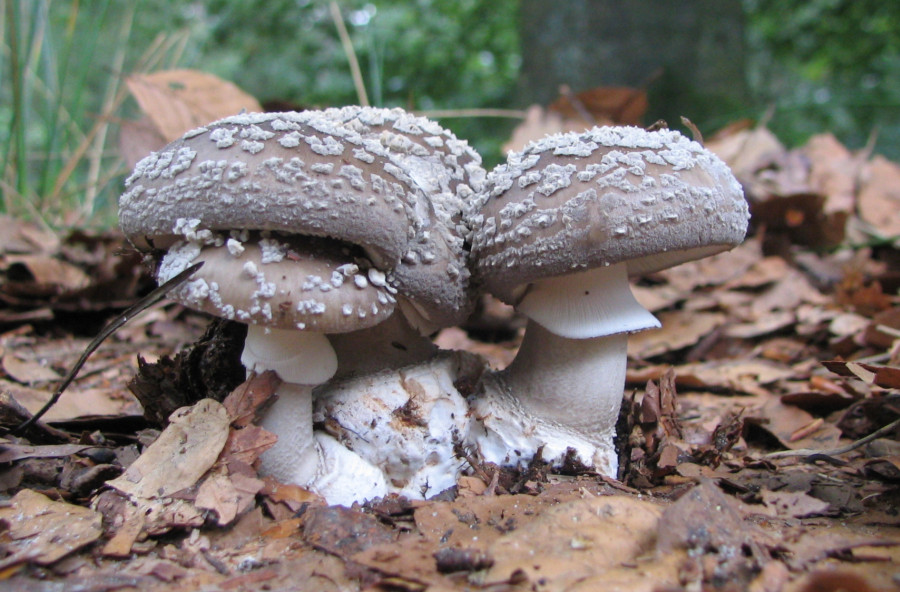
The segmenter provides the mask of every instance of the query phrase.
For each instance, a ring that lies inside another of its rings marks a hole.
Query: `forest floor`
[[[858,229],[872,227],[872,206],[890,237],[900,215],[892,185],[873,161],[841,152],[826,138],[799,151],[784,151],[760,165],[732,161],[753,203],[754,229],[746,242],[732,252],[655,274],[635,285],[636,297],[662,320],[663,329],[633,335],[619,441],[623,463],[618,481],[573,467],[553,472],[537,460],[520,474],[471,459],[458,487],[426,502],[391,497],[353,508],[330,507],[312,493],[257,477],[251,465],[268,441],[247,419],[271,389],[264,376],[234,389],[210,382],[202,369],[233,363],[232,337],[204,332],[209,319],[171,303],[159,303],[136,317],[99,346],[43,421],[19,433],[14,429],[48,400],[101,326],[152,286],[145,268],[117,235],[79,232],[59,237],[31,224],[0,218],[0,434],[0,588],[11,591],[204,590],[753,590],[757,591],[888,590],[900,588],[900,298],[900,249]],[[442,347],[470,350],[501,368],[514,356],[523,325],[506,307],[489,300],[466,328],[445,330],[435,338]],[[155,383],[200,391],[165,431],[148,419],[128,385],[139,371]],[[211,459],[202,445],[184,448],[183,431],[198,425],[228,440]],[[138,459],[155,469],[140,487],[122,486],[120,475]],[[741,155],[751,153],[754,133],[737,129],[730,138],[743,134]],[[224,405],[195,401],[216,390]],[[851,207],[840,202],[843,182],[850,183]]]

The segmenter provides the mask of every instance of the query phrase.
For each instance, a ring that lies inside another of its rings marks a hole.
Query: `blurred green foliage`
[[[517,2],[476,0],[377,0],[342,0],[339,4],[361,67],[370,102],[378,106],[400,106],[411,110],[452,109],[511,105],[519,68],[517,21]],[[326,0],[269,0],[265,2],[241,2],[233,0],[209,0],[203,3],[205,14],[196,22],[198,51],[196,66],[232,80],[264,102],[278,100],[299,107],[320,107],[359,103],[345,56]],[[463,138],[470,138],[481,152],[499,157],[499,146],[512,128],[510,121],[457,119],[442,122]]]
[[[748,19],[747,34],[751,58],[747,70],[756,105],[775,107],[769,126],[786,144],[796,145],[815,133],[830,131],[851,148],[862,148],[873,133],[877,134],[876,150],[895,160],[900,160],[900,1],[810,0],[794,3],[771,0],[744,0]]]
[[[83,216],[111,224],[123,171],[115,150],[115,120],[136,115],[134,104],[121,89],[124,74],[178,65],[204,70],[233,81],[262,101],[293,109],[358,103],[349,65],[326,0],[0,0],[3,23],[0,44],[0,186],[6,211],[42,217],[52,225],[63,224],[63,210],[77,208]],[[877,150],[900,161],[900,3],[884,1],[822,0],[788,3],[771,0],[742,0],[747,14],[746,34],[750,52],[746,71],[752,92],[742,110],[733,115],[759,118],[772,107],[771,128],[792,146],[814,133],[831,131],[852,148],[863,147],[873,130],[879,130]],[[520,61],[516,0],[341,0],[339,4],[357,55],[371,104],[420,110],[516,107]],[[517,121],[503,118],[446,118],[442,123],[473,143],[490,167],[502,158],[499,148]]]
[[[145,27],[135,34],[136,14],[139,3],[113,0],[0,0],[0,190],[2,194],[2,211],[43,221],[48,226],[84,225],[98,217],[99,224],[113,224],[115,199],[119,192],[124,169],[116,149],[115,121],[127,96],[123,86],[122,72],[170,67],[178,61],[185,35],[162,36],[158,33],[165,28],[165,13],[155,15],[156,31]],[[138,38],[140,50],[132,47]]]

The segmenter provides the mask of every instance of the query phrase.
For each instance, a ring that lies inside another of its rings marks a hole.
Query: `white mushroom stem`
[[[476,413],[483,418],[486,435],[479,444],[487,461],[510,464],[525,462],[543,445],[545,459],[558,462],[568,446],[574,447],[582,461],[604,472],[615,475],[616,459],[612,441],[624,388],[628,333],[659,326],[658,320],[635,300],[629,287],[625,263],[533,283],[522,296],[517,308],[529,317],[524,339],[514,361],[503,371],[484,380],[484,401],[479,403]],[[518,457],[497,454],[502,444],[518,453]]]
[[[284,382],[275,390],[276,399],[262,417],[260,425],[278,437],[277,443],[260,456],[260,472],[282,482],[304,486],[321,495],[328,503],[348,505],[386,495],[387,490],[383,472],[327,434],[313,432],[312,407],[312,390],[327,381],[336,373],[338,358],[326,337],[321,333],[263,328],[250,324],[241,361],[249,371],[274,370]]]
[[[586,339],[570,339],[556,335],[529,319],[523,341],[515,359],[503,373],[503,381],[528,413],[547,422],[569,427],[590,437],[602,432],[603,436],[608,435],[608,428],[615,425],[623,393],[627,356],[627,335],[623,333]]]
[[[318,464],[318,456],[313,435],[312,404],[312,386],[282,383],[275,393],[277,398],[260,422],[260,426],[278,436],[278,440],[273,447],[263,453],[260,460],[260,474],[271,476],[283,483],[294,483],[306,486],[314,480]]]
[[[285,483],[308,484],[315,478],[318,460],[313,433],[312,410],[312,389],[332,377],[337,369],[337,359],[334,351],[324,335],[317,333],[264,328],[250,324],[241,360],[248,372],[274,370],[283,381],[275,393],[277,398],[264,415],[260,426],[278,436],[276,444],[261,456],[261,472]]]

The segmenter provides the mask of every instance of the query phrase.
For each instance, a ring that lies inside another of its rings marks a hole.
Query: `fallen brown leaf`
[[[679,350],[694,344],[726,322],[726,316],[720,313],[710,313],[686,311],[671,311],[661,313],[657,315],[663,326],[659,329],[643,331],[629,337],[628,344],[628,353],[631,358],[644,359]]]
[[[676,384],[680,387],[730,393],[744,393],[765,396],[772,392],[764,386],[793,375],[792,370],[784,365],[763,360],[723,360],[719,361],[687,364],[676,367]]]
[[[860,215],[867,222],[883,237],[894,237],[900,235],[900,188],[900,167],[896,164],[879,155],[874,157],[865,167],[862,173],[862,184],[858,197]]]
[[[785,491],[781,492],[763,491],[761,496],[766,506],[776,515],[781,517],[800,518],[825,512],[829,507],[828,503],[813,497],[804,492],[798,491]]]
[[[854,211],[856,203],[857,178],[860,172],[862,162],[845,147],[830,133],[813,135],[802,149],[810,160],[809,184],[818,192],[826,196],[826,200],[823,209],[826,215],[841,213],[846,217]]]
[[[833,360],[831,361],[823,361],[822,364],[831,371],[842,376],[852,377],[857,378],[868,384],[873,384],[885,388],[891,388],[895,389],[900,388],[900,368],[873,364],[839,361],[841,360]]]
[[[304,516],[303,527],[304,538],[309,543],[330,553],[347,558],[372,546],[394,541],[397,536],[375,517],[340,506],[309,508]]]
[[[17,266],[22,269],[19,273],[26,273],[37,289],[54,292],[75,291],[83,288],[91,283],[90,277],[79,267],[61,260],[55,256],[43,255],[20,255],[7,257],[5,263],[9,274],[12,267]]]
[[[145,74],[134,74],[126,78],[126,84],[142,109],[152,121],[156,128],[167,142],[173,141],[188,131],[224,117],[237,114],[243,111],[259,112],[263,110],[258,101],[232,83],[205,72],[187,69],[178,69]]]
[[[762,408],[752,413],[751,417],[762,419],[758,426],[776,437],[783,446],[790,449],[828,450],[836,447],[841,435],[841,430],[831,423],[817,422],[813,416],[799,408],[784,404],[777,398],[772,398],[764,404]],[[812,430],[807,429],[812,425],[816,427]],[[801,437],[795,436],[802,431]]]
[[[54,501],[34,491],[24,489],[11,498],[9,507],[0,507],[0,520],[7,524],[8,550],[12,552],[0,561],[0,569],[26,562],[31,562],[42,565],[49,565],[69,554],[97,540],[102,535],[101,515],[93,510],[67,503]]]
[[[210,399],[205,399],[194,406],[176,411],[170,419],[170,424],[131,466],[119,477],[108,482],[108,485],[124,493],[143,499],[163,498],[194,485],[213,464],[224,446],[228,435],[228,418],[225,408],[219,403]]]
[[[24,384],[31,385],[58,380],[62,377],[55,370],[36,360],[23,359],[11,353],[2,356],[2,363],[3,371],[16,381]]]
[[[255,496],[263,487],[264,481],[239,474],[232,475],[216,474],[205,479],[198,489],[194,503],[196,507],[216,512],[217,522],[221,527],[230,524],[241,514],[251,508],[255,501]]]
[[[758,126],[750,128],[746,127],[746,122],[739,122],[742,128],[727,128],[707,139],[705,146],[725,161],[739,179],[743,181],[751,178],[757,174],[762,167],[779,155],[785,153],[785,148],[772,132],[762,126]]]
[[[270,401],[281,382],[276,373],[271,370],[260,374],[255,374],[228,395],[223,402],[232,425],[239,428],[247,426],[254,421],[256,415],[265,404]]]

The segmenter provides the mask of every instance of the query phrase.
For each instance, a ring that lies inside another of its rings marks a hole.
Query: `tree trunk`
[[[547,104],[558,96],[560,86],[566,84],[575,92],[601,86],[647,87],[650,107],[644,121],[650,123],[661,118],[675,126],[682,115],[707,128],[728,122],[735,112],[746,108],[747,90],[744,68],[744,14],[739,0],[690,0],[684,3],[665,0],[643,0],[639,2],[624,2],[620,0],[568,0],[550,3],[545,0],[521,0],[520,25],[523,61],[520,82],[520,98],[523,106],[534,103]]]

